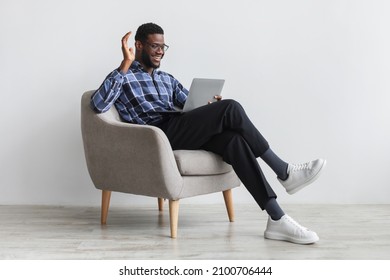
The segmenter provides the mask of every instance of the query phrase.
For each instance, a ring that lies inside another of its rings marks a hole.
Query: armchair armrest
[[[158,127],[131,124],[120,121],[115,108],[111,108],[107,113],[97,114],[88,106],[93,92],[86,92],[82,98],[82,113],[81,117],[84,148],[89,173],[96,188],[101,189],[163,198],[174,199],[178,197],[182,190],[183,180],[178,170],[171,146],[165,134]]]

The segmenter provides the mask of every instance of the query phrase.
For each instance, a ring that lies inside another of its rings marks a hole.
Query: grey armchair
[[[87,167],[91,178],[96,188],[102,190],[101,223],[106,224],[111,194],[112,191],[154,197],[158,198],[159,211],[162,211],[163,199],[169,199],[171,238],[176,238],[178,221],[179,200],[184,198],[217,192],[223,192],[225,202],[230,222],[234,220],[233,207],[231,189],[240,185],[240,181],[229,164],[224,163],[218,155],[202,150],[179,150],[173,151],[167,138],[161,129],[153,126],[129,124],[121,121],[114,106],[107,112],[97,115],[90,107],[90,101],[93,91],[88,91],[83,94],[81,102],[81,122],[82,136]]]

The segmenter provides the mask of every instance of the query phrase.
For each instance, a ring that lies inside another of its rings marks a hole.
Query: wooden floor
[[[13,206],[0,206],[0,259],[26,259],[89,259],[93,260],[104,259],[221,259],[262,259],[275,260],[296,259],[300,260],[311,259],[347,259],[354,260],[363,259],[379,260],[390,259],[390,205],[288,205],[283,207],[287,213],[303,225],[316,231],[320,237],[320,241],[313,245],[297,245],[285,242],[266,240],[263,236],[267,218],[265,212],[260,212],[255,205],[235,205],[235,222],[229,223],[224,205],[188,205],[184,204],[180,205],[178,239],[170,239],[168,208],[166,203],[164,211],[159,213],[156,206],[151,206],[118,208],[114,206],[110,208],[107,225],[100,226],[100,209],[88,207]]]

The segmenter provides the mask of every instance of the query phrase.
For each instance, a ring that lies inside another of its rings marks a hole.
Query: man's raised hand
[[[123,74],[127,73],[127,72],[130,67],[132,63],[135,59],[135,56],[134,51],[132,47],[130,49],[128,46],[128,40],[132,32],[130,31],[123,36],[121,41],[122,45],[123,60],[119,68],[120,68],[120,70]]]

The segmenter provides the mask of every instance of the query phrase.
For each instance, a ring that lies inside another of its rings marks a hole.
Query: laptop
[[[207,105],[211,101],[215,101],[214,96],[220,95],[225,81],[224,79],[212,79],[198,78],[194,78],[191,84],[188,96],[186,101],[182,110],[178,109],[179,112],[187,112],[204,105]]]

